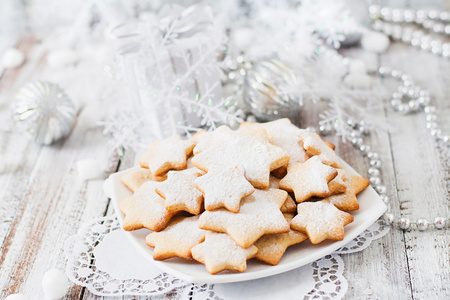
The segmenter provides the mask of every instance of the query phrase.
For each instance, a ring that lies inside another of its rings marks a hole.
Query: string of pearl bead
[[[416,85],[410,76],[398,70],[383,66],[378,69],[378,75],[385,77],[390,77],[401,80],[401,83],[397,89],[397,91],[392,94],[392,99],[390,103],[393,109],[403,114],[413,113],[423,111],[425,114],[426,122],[426,126],[429,130],[431,135],[437,139],[449,144],[450,136],[442,132],[438,125],[438,117],[436,114],[436,107],[430,104],[431,99],[429,91],[421,88],[420,86]],[[403,102],[406,98],[408,102]]]
[[[388,207],[386,212],[383,217],[386,223],[403,230],[411,230],[415,229],[423,231],[433,227],[436,229],[447,229],[450,222],[450,219],[439,216],[434,218],[432,222],[431,222],[425,218],[419,218],[413,222],[407,217],[396,217],[391,213],[390,200],[387,194],[387,187],[382,183],[381,174],[381,162],[379,159],[379,154],[371,149],[370,145],[364,144],[364,136],[369,134],[363,121],[358,122],[350,119],[348,119],[346,123],[347,128],[350,132],[350,141],[354,147],[358,149],[369,161],[368,177],[371,185],[377,192],[380,196],[382,200]],[[321,135],[327,135],[333,132],[335,129],[330,126],[324,125],[320,125],[318,130]],[[315,131],[315,127],[308,127],[307,129],[311,131]]]
[[[420,10],[415,11],[408,9],[392,9],[388,7],[382,7],[375,5],[369,6],[369,14],[372,21],[372,27],[373,29],[384,33],[393,39],[411,44],[413,46],[430,52],[448,59],[450,56],[450,42],[444,42],[440,39],[436,39],[423,30],[405,26],[398,23],[414,23],[421,26],[426,29],[438,34],[450,35],[450,24],[446,24],[450,21],[450,12],[445,11],[441,12],[432,10],[428,11]]]
[[[369,11],[369,15],[371,19],[383,19],[390,22],[399,23],[411,23],[422,24],[428,21],[438,22],[444,24],[450,22],[450,12],[446,11],[433,10],[433,9],[428,10],[420,9],[418,10],[398,8],[383,7],[379,5],[370,5],[368,9]]]

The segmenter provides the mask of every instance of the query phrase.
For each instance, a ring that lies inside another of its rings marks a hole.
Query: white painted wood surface
[[[45,271],[53,267],[62,268],[66,265],[62,249],[65,240],[87,221],[113,212],[103,194],[101,180],[81,182],[77,175],[75,163],[81,159],[107,156],[107,138],[102,135],[100,129],[88,129],[82,126],[76,126],[68,138],[50,147],[38,146],[24,138],[0,127],[0,157],[6,164],[5,169],[0,171],[0,300],[10,294],[19,292],[42,299],[41,278]],[[405,232],[393,229],[383,238],[375,241],[364,251],[343,256],[345,263],[345,276],[350,284],[345,299],[450,299],[450,230],[418,231]],[[419,217],[447,216],[450,198],[450,180],[449,149],[437,146],[427,131],[423,114],[402,116],[387,109],[373,113],[383,115],[392,125],[393,130],[380,136],[372,135],[370,139],[373,149],[379,152],[382,163],[383,179],[391,199],[393,212],[415,219]],[[450,134],[450,81],[450,62],[426,53],[395,43],[387,54],[381,56],[379,61],[411,73],[421,85],[432,91],[441,122]],[[0,121],[9,118],[8,104],[14,89],[31,79],[38,78],[45,67],[37,58],[37,64],[25,66],[18,70],[6,71],[0,81]],[[359,172],[366,175],[367,162],[351,145],[342,143],[338,138],[326,137],[337,145],[337,152]],[[304,108],[299,118],[302,127],[317,124],[319,112],[326,107],[326,102]],[[66,299],[99,299],[81,287],[72,285]],[[134,153],[127,153],[119,168],[123,169],[131,166],[135,160]],[[33,55],[33,41],[28,40],[19,46],[29,55]],[[394,86],[392,81],[385,84]]]

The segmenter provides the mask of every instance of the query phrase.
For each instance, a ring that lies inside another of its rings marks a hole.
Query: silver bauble
[[[13,117],[16,127],[19,132],[29,134],[37,143],[48,145],[66,136],[70,133],[76,117],[76,109],[74,104],[64,91],[56,84],[48,82],[38,81],[27,84],[18,91],[13,104]]]
[[[301,108],[301,97],[303,96],[296,93],[285,91],[293,91],[292,87],[297,86],[298,81],[295,74],[287,65],[276,59],[271,59],[253,63],[253,67],[246,74],[244,86],[244,99],[245,103],[253,114],[259,119],[265,121],[274,120],[280,118],[292,116]]]

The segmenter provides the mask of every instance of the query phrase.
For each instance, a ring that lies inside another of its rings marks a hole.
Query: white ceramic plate
[[[174,258],[163,261],[156,261],[152,259],[153,249],[145,244],[145,238],[151,231],[147,229],[142,229],[125,233],[131,242],[136,249],[159,269],[187,282],[194,283],[224,283],[251,280],[265,277],[285,272],[305,265],[333,252],[340,247],[345,245],[365,230],[377,220],[386,211],[386,206],[375,191],[370,186],[357,196],[360,207],[359,211],[352,212],[355,221],[345,227],[345,238],[341,241],[325,241],[316,245],[311,244],[308,240],[297,245],[290,247],[282,258],[278,265],[272,266],[265,264],[254,259],[248,261],[248,266],[246,272],[240,273],[225,271],[215,275],[209,274],[203,265],[194,261],[189,261],[179,258]],[[119,201],[133,194],[119,181],[122,175],[134,169],[135,168],[116,173],[111,175],[105,182],[105,193],[110,197],[120,223],[122,224],[124,216],[118,207]],[[352,174],[358,174],[348,164],[342,162],[346,172]]]

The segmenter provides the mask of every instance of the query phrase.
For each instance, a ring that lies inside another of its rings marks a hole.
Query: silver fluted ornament
[[[74,104],[61,87],[56,84],[49,82],[38,81],[27,84],[20,89],[16,95],[13,105],[13,117],[17,130],[21,133],[26,133],[32,137],[36,143],[48,145],[66,136],[70,133],[76,117],[76,109]]]
[[[248,72],[245,78],[244,89],[244,101],[252,113],[259,119],[266,121],[292,116],[300,109],[301,105],[302,97],[298,90],[298,79],[294,73],[287,65],[276,59],[271,59],[253,63],[252,68]]]

